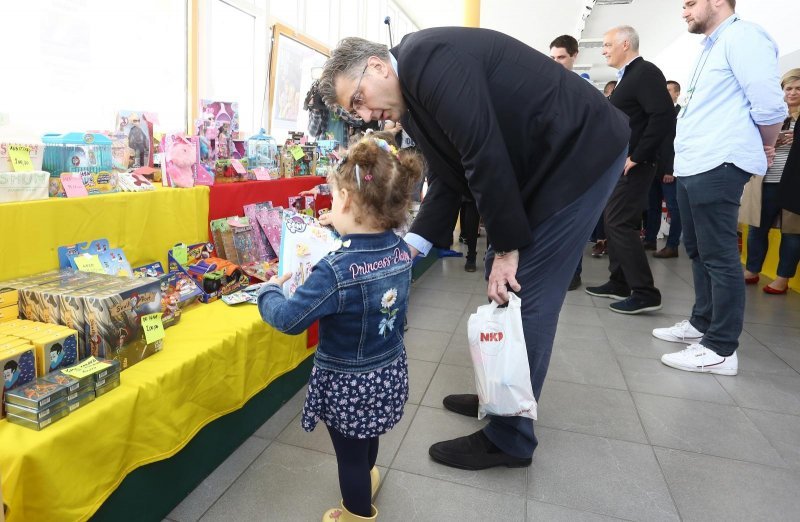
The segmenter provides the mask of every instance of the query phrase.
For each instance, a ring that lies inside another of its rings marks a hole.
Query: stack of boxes
[[[115,360],[101,360],[90,358],[73,367],[56,371],[27,384],[9,391],[5,396],[4,404],[8,421],[38,431],[61,419],[81,407],[119,386],[120,382],[120,363]]]

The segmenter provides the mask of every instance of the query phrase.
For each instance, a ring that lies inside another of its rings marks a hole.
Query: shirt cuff
[[[407,233],[404,237],[405,242],[419,251],[419,256],[425,257],[429,252],[432,248],[433,244],[422,237],[416,234],[412,233]]]

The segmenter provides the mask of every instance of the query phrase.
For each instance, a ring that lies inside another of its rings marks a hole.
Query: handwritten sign
[[[33,171],[33,164],[30,157],[30,147],[21,145],[12,145],[14,144],[8,146],[8,153],[12,168],[16,172],[26,172]]]
[[[162,313],[155,313],[142,316],[141,321],[142,328],[144,332],[147,344],[153,343],[164,338],[165,334],[162,319]]]
[[[87,190],[83,183],[81,176],[68,173],[62,173],[60,177],[62,185],[67,197],[83,197],[88,196]]]
[[[305,154],[301,146],[296,145],[292,147],[289,150],[296,162],[297,161],[298,161],[305,156]]]
[[[62,369],[62,373],[66,374],[77,379],[81,379],[87,376],[92,375],[107,368],[111,367],[111,364],[99,360],[92,356],[73,366],[68,368]]]
[[[267,169],[263,167],[258,167],[254,169],[253,170],[256,180],[269,180],[271,179],[269,175],[269,173]]]
[[[105,270],[96,254],[91,255],[89,254],[82,254],[73,258],[79,271],[104,274]]]
[[[236,172],[241,175],[245,175],[246,174],[246,170],[242,164],[238,159],[231,159],[231,164],[235,171]]]

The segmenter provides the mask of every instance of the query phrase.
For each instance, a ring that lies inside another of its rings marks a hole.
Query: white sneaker
[[[675,342],[688,344],[692,344],[702,339],[704,334],[696,329],[688,320],[684,320],[671,327],[665,328],[657,328],[652,331],[653,336],[660,339],[671,342]]]
[[[710,373],[724,375],[736,375],[738,372],[738,358],[736,352],[727,357],[723,357],[700,344],[692,344],[685,349],[679,352],[671,353],[663,355],[661,359],[662,363],[668,366],[681,370],[692,372]]]

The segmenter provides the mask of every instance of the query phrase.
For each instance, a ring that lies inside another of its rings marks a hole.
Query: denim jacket
[[[391,231],[375,234],[356,234],[344,236],[342,248],[327,255],[317,264],[305,282],[289,300],[285,298],[280,287],[268,284],[258,298],[258,305],[262,318],[279,331],[298,335],[319,318],[320,339],[315,356],[315,365],[323,369],[351,373],[371,371],[394,361],[403,351],[403,328],[410,288],[412,260],[407,245]]]

